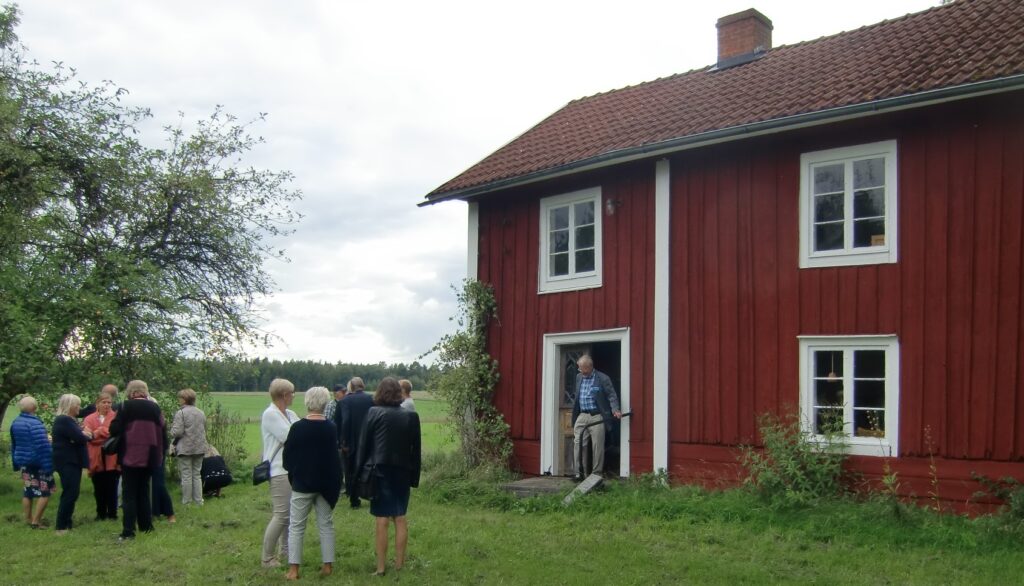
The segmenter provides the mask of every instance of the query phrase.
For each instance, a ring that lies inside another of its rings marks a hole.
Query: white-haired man
[[[603,472],[605,435],[606,431],[610,431],[613,417],[617,419],[621,418],[620,404],[613,383],[607,375],[595,369],[592,358],[588,355],[582,355],[577,362],[579,371],[575,379],[576,400],[573,406],[574,457],[575,479],[580,482],[585,476],[583,448],[591,449],[591,472],[600,474]]]

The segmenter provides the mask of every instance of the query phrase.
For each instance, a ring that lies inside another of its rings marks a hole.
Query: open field
[[[227,392],[206,394],[198,406],[208,413],[212,411],[213,403],[220,403],[223,409],[236,414],[246,420],[246,448],[254,463],[261,448],[261,438],[259,428],[260,417],[270,402],[266,392]],[[422,426],[422,438],[424,452],[447,451],[454,449],[454,442],[443,425],[446,419],[445,404],[427,393],[414,391],[413,396]],[[296,393],[291,409],[301,416],[305,416],[303,393]]]

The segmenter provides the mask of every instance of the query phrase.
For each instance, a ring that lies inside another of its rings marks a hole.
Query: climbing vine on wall
[[[436,353],[441,374],[432,387],[433,391],[448,403],[449,421],[460,442],[461,451],[470,467],[490,464],[506,466],[512,453],[512,447],[508,425],[493,403],[493,395],[499,376],[496,362],[487,352],[486,346],[488,326],[497,314],[497,306],[492,288],[487,284],[467,278],[457,290],[458,312],[451,319],[457,322],[458,329],[455,333],[446,335],[429,352]]]

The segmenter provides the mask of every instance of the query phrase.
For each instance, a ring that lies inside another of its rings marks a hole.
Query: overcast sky
[[[304,198],[297,208],[306,216],[285,244],[291,263],[269,262],[279,291],[263,305],[264,327],[282,340],[256,355],[335,362],[411,362],[450,328],[455,306],[451,286],[465,278],[466,205],[458,201],[418,209],[422,197],[573,99],[706,66],[716,59],[716,19],[754,6],[774,22],[774,46],[814,39],[939,5],[939,0],[781,1],[777,0],[661,1],[532,0],[502,3],[480,1],[178,0],[29,0],[21,3],[20,40],[41,64],[59,60],[78,69],[80,79],[95,83],[107,79],[130,91],[127,103],[152,108],[157,125],[174,123],[179,111],[194,120],[208,115],[218,103],[243,120],[265,111],[269,120],[254,129],[268,141],[253,154],[252,164],[293,172]]]

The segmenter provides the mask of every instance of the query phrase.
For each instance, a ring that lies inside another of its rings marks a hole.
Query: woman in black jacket
[[[56,534],[62,535],[72,528],[72,519],[80,489],[83,469],[88,467],[87,443],[91,438],[92,434],[81,429],[76,418],[80,410],[81,402],[80,398],[73,394],[64,394],[59,398],[56,417],[52,429],[53,442],[52,446],[54,467],[60,477],[62,488],[57,515]]]
[[[386,377],[380,382],[374,396],[375,406],[370,408],[363,427],[359,446],[357,470],[364,474],[376,474],[378,478],[377,496],[371,500],[370,513],[376,517],[376,575],[384,575],[388,543],[389,519],[395,524],[395,569],[400,570],[404,564],[408,533],[406,517],[411,487],[418,487],[420,474],[421,454],[420,420],[416,412],[402,409],[403,396],[399,383],[393,377]]]

